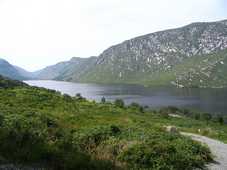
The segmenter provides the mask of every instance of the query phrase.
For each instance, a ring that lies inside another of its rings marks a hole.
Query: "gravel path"
[[[215,163],[214,163],[207,165],[207,168],[210,170],[227,170],[227,144],[225,144],[217,140],[211,139],[207,137],[202,136],[190,133],[186,133],[182,132],[181,134],[187,136],[189,136],[194,140],[207,144],[210,149],[212,153],[215,157]]]

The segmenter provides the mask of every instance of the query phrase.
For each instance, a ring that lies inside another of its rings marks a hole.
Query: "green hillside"
[[[85,58],[73,57],[71,60],[63,62],[61,62],[51,66],[49,66],[43,69],[36,72],[35,73],[35,78],[37,79],[48,80],[52,79],[53,80],[74,81],[79,79],[82,75],[86,73],[88,69],[89,69],[95,64],[96,58],[96,57]]]
[[[16,80],[12,80],[8,78],[4,77],[0,75],[0,89],[10,88],[17,87],[24,87],[28,85],[26,84]]]
[[[139,169],[143,170],[154,169],[176,169],[176,170],[200,168],[213,159],[207,147],[186,137],[182,136],[177,132],[167,132],[165,126],[177,126],[179,131],[187,131],[197,133],[199,128],[202,134],[227,142],[227,129],[225,125],[211,121],[207,119],[196,120],[185,116],[178,118],[168,116],[168,110],[154,111],[145,110],[137,104],[133,104],[130,106],[125,106],[121,100],[111,103],[106,102],[98,103],[84,99],[79,94],[75,97],[71,97],[67,95],[62,95],[58,92],[41,88],[25,86],[24,84],[20,85],[13,81],[13,85],[8,86],[8,81],[1,77],[0,100],[0,165],[11,164],[19,166],[37,167],[47,169],[53,169],[70,170],[79,169],[84,170],[89,169],[93,170],[110,169]],[[181,113],[185,115],[190,113],[183,110]],[[170,112],[176,111],[174,107]]]
[[[194,56],[187,58],[180,63],[172,67],[165,71],[157,69],[156,71],[139,72],[135,71],[132,75],[131,71],[130,74],[126,72],[124,77],[119,77],[118,73],[113,73],[109,72],[109,66],[98,66],[96,67],[81,78],[82,83],[83,82],[110,83],[116,83],[137,84],[141,84],[147,86],[157,86],[155,85],[169,86],[171,85],[183,87],[209,87],[218,88],[227,87],[227,49],[222,51],[213,53],[205,55],[198,56]]]

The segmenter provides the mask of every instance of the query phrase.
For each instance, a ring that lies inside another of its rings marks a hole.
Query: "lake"
[[[128,104],[135,102],[145,106],[146,105],[154,108],[158,108],[166,106],[175,106],[185,108],[200,110],[205,112],[216,113],[220,113],[227,114],[227,89],[206,89],[190,88],[186,88],[178,89],[180,88],[160,87],[145,87],[137,85],[109,85],[91,84],[73,83],[69,82],[38,80],[33,80],[31,81],[24,81],[29,85],[48,88],[48,89],[52,89],[74,96],[78,93],[90,100],[100,101],[102,97],[105,97],[107,101],[113,101],[118,98],[123,99],[127,105]]]

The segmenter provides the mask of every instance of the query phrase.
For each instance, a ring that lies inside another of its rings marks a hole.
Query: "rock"
[[[174,133],[179,133],[178,129],[176,128],[178,127],[172,126],[167,126],[165,127],[167,132]]]

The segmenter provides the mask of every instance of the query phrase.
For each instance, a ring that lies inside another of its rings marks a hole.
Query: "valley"
[[[227,170],[227,11],[227,0],[161,0],[155,1],[141,0],[6,0],[0,0],[0,142],[0,170]]]

